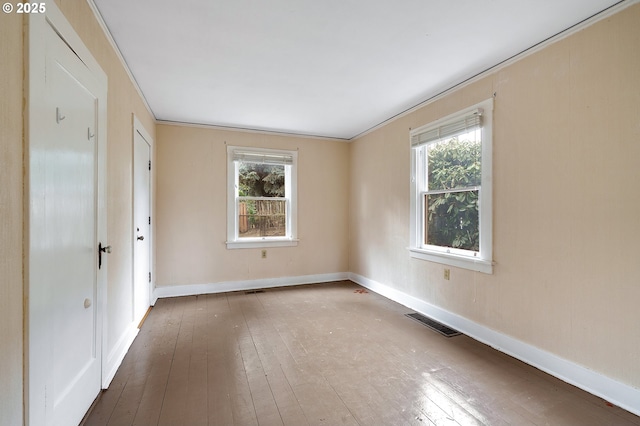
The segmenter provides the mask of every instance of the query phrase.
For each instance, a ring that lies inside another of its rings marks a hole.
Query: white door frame
[[[154,254],[154,230],[155,226],[154,207],[154,171],[155,167],[151,166],[149,177],[149,214],[152,219],[148,237],[149,241],[149,264],[152,280],[148,283],[149,287],[149,306],[155,305],[156,299],[154,296],[155,281]],[[154,141],[150,134],[136,116],[132,114],[133,127],[132,138],[132,176],[135,176],[135,142],[136,133],[139,133],[149,146],[149,155],[152,162],[154,157]],[[135,275],[135,248],[136,240],[132,237],[132,293],[133,301],[132,316],[135,320]],[[135,226],[135,198],[132,203],[132,226]],[[135,197],[135,177],[132,180],[132,193]]]
[[[28,73],[25,83],[25,96],[27,100],[27,112],[24,125],[25,137],[25,222],[24,226],[25,268],[25,296],[26,300],[24,348],[25,360],[25,385],[24,396],[25,424],[45,424],[47,403],[44,386],[46,381],[34,360],[41,356],[42,342],[46,342],[52,336],[44,336],[37,326],[48,319],[43,316],[39,307],[48,302],[38,297],[37,291],[31,292],[32,284],[30,277],[33,273],[30,260],[33,255],[30,230],[31,212],[31,177],[35,171],[35,160],[31,154],[31,147],[37,146],[47,140],[46,126],[42,125],[46,118],[45,78],[47,45],[45,36],[48,25],[54,28],[100,82],[100,91],[94,95],[98,97],[97,126],[96,132],[97,140],[97,241],[107,246],[106,187],[107,135],[107,77],[93,56],[53,1],[46,3],[46,14],[29,14],[26,18],[27,27],[25,41],[28,53],[25,57],[25,68]],[[105,377],[106,343],[106,293],[108,256],[104,256],[102,268],[97,271],[96,330],[97,352],[101,358],[103,382]]]

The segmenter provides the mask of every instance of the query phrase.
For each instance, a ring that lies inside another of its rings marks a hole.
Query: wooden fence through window
[[[286,236],[286,200],[280,199],[273,200],[240,200],[238,208],[238,232],[241,237]]]

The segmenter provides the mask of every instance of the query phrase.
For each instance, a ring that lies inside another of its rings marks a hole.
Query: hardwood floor
[[[251,295],[243,292],[164,299],[160,299],[148,317],[108,390],[104,391],[85,420],[84,425],[448,425],[640,425],[640,418],[465,336],[446,338],[403,315],[411,310],[349,282],[269,289]]]

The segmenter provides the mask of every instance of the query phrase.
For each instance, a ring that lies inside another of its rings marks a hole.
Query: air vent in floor
[[[259,289],[257,290],[250,290],[245,292],[245,294],[249,294],[264,293],[264,290]]]
[[[447,337],[451,337],[456,336],[462,334],[460,332],[432,319],[418,313],[409,313],[411,314],[406,314],[406,316],[419,322],[427,326],[437,332]]]

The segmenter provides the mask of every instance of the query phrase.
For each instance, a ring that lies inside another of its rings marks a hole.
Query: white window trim
[[[457,119],[478,109],[483,109],[482,140],[482,170],[481,177],[482,181],[479,199],[480,209],[480,251],[474,255],[470,255],[466,251],[426,245],[422,244],[424,232],[424,214],[420,194],[423,183],[418,179],[427,179],[422,172],[423,165],[418,158],[418,149],[411,147],[411,186],[410,209],[410,240],[409,253],[412,258],[430,261],[489,274],[493,274],[492,243],[492,143],[493,109],[493,98],[482,102],[411,131],[409,140],[414,135]]]
[[[227,146],[227,239],[226,243],[227,249],[279,247],[289,247],[298,245],[297,230],[297,162],[298,152],[294,151],[236,146]],[[287,237],[239,238],[237,234],[238,226],[238,217],[236,213],[238,181],[234,156],[235,151],[276,155],[284,155],[293,157],[293,162],[290,166],[285,185],[285,191],[289,200],[289,219],[287,223]]]

